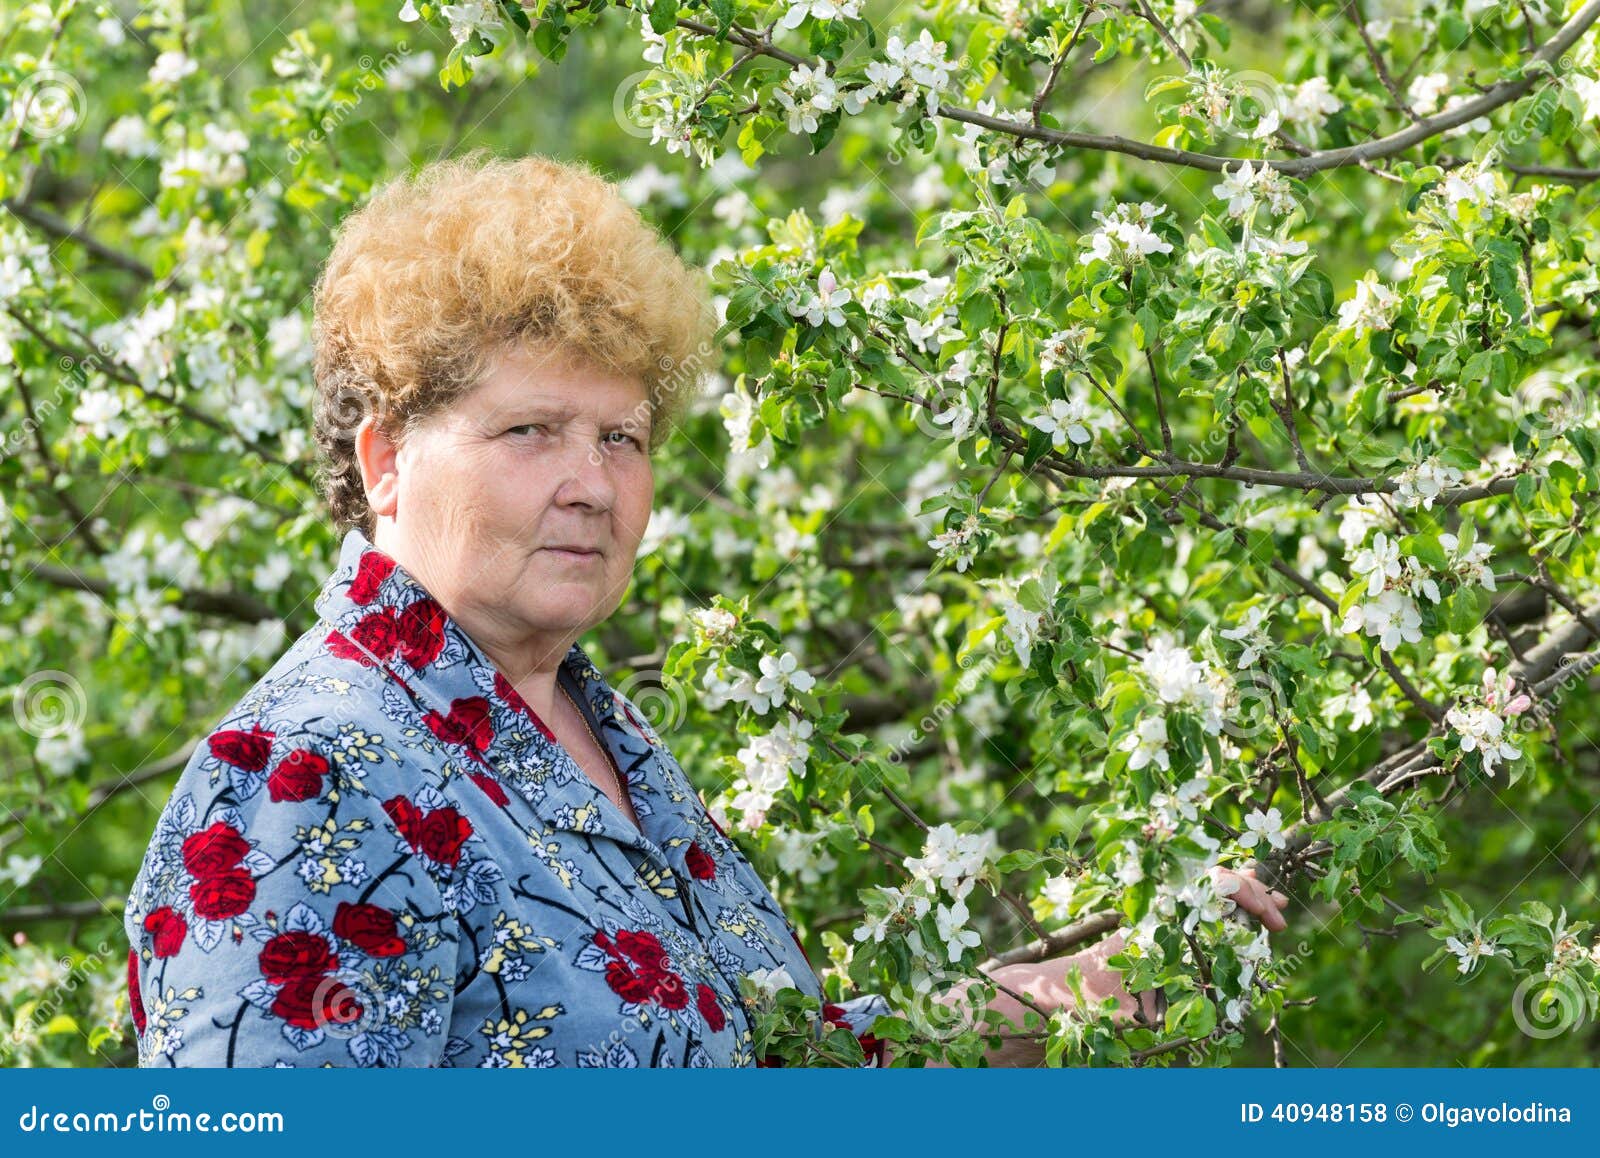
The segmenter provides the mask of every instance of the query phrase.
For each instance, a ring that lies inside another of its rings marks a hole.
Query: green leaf
[[[649,19],[652,30],[656,33],[664,33],[675,25],[677,17],[678,5],[678,0],[654,0],[650,8]]]

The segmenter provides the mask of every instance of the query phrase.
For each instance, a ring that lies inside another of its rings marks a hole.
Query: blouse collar
[[[490,659],[420,583],[357,528],[347,531],[335,571],[325,582],[314,606],[331,628],[324,645],[336,657],[383,669],[390,681],[384,696],[408,695],[451,760],[497,801],[505,795],[499,784],[509,784],[550,828],[609,838],[637,848],[678,873],[687,872],[688,845],[696,838],[701,810],[695,792],[639,709],[611,688],[582,647],[575,642],[564,657],[557,678],[588,704],[598,725],[598,738],[630,781],[641,828],[634,825],[589,778]]]

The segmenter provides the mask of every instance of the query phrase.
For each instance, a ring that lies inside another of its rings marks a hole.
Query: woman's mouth
[[[595,548],[576,546],[551,546],[543,548],[544,552],[551,553],[554,557],[570,561],[599,560],[602,556],[600,550]]]

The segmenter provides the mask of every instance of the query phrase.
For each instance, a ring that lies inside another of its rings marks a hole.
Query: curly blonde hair
[[[319,481],[336,526],[374,531],[353,439],[363,418],[374,413],[383,432],[400,441],[416,422],[449,406],[483,380],[499,355],[513,348],[559,352],[644,381],[649,389],[652,421],[650,445],[654,450],[699,393],[710,370],[717,317],[703,273],[687,265],[609,182],[587,165],[534,156],[503,160],[481,147],[390,182],[344,220],[314,290],[315,437],[320,457]]]

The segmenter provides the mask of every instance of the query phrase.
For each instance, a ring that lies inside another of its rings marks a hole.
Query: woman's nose
[[[563,478],[556,496],[558,501],[569,503],[581,503],[608,510],[614,503],[617,491],[610,464],[596,437],[576,434],[563,449],[561,459]]]

